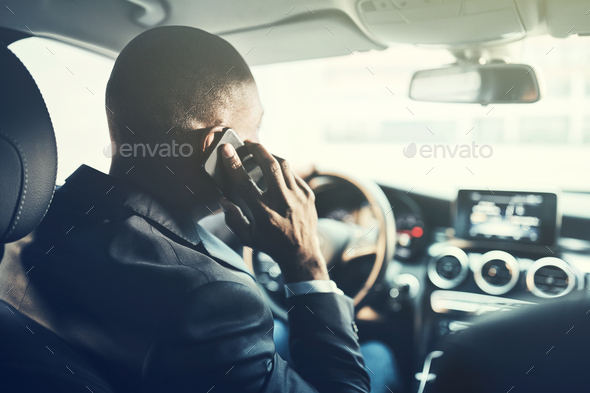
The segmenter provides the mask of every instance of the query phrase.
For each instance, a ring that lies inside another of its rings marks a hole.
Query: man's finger
[[[250,207],[254,206],[254,203],[261,194],[260,190],[252,180],[245,170],[237,153],[233,146],[229,144],[222,145],[222,159],[225,167],[229,175],[230,180],[232,184]]]
[[[252,240],[250,224],[239,207],[225,199],[221,199],[219,203],[224,211],[226,223],[231,232],[235,234],[243,245],[251,247],[253,242]]]
[[[307,195],[312,196],[310,195],[315,195],[314,193],[309,186],[301,177],[294,173],[293,172],[293,176],[297,184],[302,191]]]
[[[244,142],[248,148],[248,151],[251,153],[263,172],[264,178],[268,188],[282,193],[286,188],[286,186],[282,167],[272,154],[269,153],[262,145],[248,141]]]
[[[294,190],[297,186],[296,181],[295,181],[293,172],[288,162],[284,159],[275,155],[272,156],[278,161],[278,162],[282,169],[283,174],[285,182],[288,188]]]

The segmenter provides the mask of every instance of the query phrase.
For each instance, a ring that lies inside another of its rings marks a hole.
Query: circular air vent
[[[431,281],[438,287],[442,289],[451,289],[463,282],[467,275],[469,267],[469,259],[466,253],[459,248],[450,246],[443,249],[439,255],[432,259],[428,267],[428,274]]]
[[[572,272],[568,264],[564,261],[558,258],[550,257],[546,257],[538,260],[532,264],[527,273],[526,281],[528,289],[537,296],[545,298],[551,298],[563,296],[572,291],[576,282],[576,277]]]
[[[495,295],[501,295],[506,293],[512,289],[516,284],[520,273],[518,264],[515,258],[510,254],[503,251],[496,250],[485,253],[481,258],[480,267],[474,271],[474,278],[478,287],[488,294]]]

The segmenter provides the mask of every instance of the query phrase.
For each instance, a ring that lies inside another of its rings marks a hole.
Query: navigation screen
[[[539,193],[472,190],[460,190],[457,202],[457,219],[455,227],[457,237],[465,239],[506,241],[532,244],[549,245],[554,244],[557,221],[557,195],[553,193]]]

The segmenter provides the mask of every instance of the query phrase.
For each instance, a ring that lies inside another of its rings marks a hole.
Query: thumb
[[[222,198],[219,203],[225,214],[225,220],[228,227],[238,238],[243,245],[252,248],[253,242],[249,220],[244,215],[239,207],[226,199]]]

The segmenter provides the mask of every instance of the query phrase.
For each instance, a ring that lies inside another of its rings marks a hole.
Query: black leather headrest
[[[55,137],[50,117],[39,89],[27,69],[7,47],[0,45],[0,217],[0,243],[6,243],[18,240],[32,231],[43,218],[49,206],[54,192],[57,170],[57,151]]]

